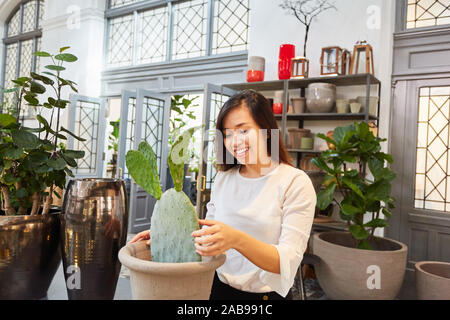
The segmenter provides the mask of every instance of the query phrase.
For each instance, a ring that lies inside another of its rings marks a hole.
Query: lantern
[[[300,56],[302,57],[298,57],[292,58],[291,71],[291,78],[296,79],[306,78],[308,77],[309,69],[309,60],[304,57]]]
[[[347,63],[350,58],[350,54],[348,50],[341,48],[337,46],[329,47],[322,48],[321,59],[320,57],[321,70],[320,75],[347,75],[347,67],[348,63]]]

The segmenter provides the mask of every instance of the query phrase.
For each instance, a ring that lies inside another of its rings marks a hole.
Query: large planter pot
[[[61,221],[61,249],[68,296],[69,300],[86,300],[90,299],[103,300],[112,300],[114,296],[121,266],[118,257],[119,249],[126,244],[128,217],[127,200],[125,186],[123,180],[90,178],[73,180],[69,182],[64,198]]]
[[[144,240],[136,243],[129,244],[121,249],[119,253],[119,258],[123,265],[127,267],[130,271],[130,277],[132,296],[133,300],[207,300],[210,296],[215,270],[225,262],[225,255],[221,255],[211,258],[206,258],[201,262],[173,263],[166,263],[152,262],[150,248],[146,244]]]
[[[386,300],[395,299],[401,288],[405,273],[407,253],[407,245],[391,239],[378,237],[371,243],[373,250],[355,249],[350,233],[330,231],[330,232],[315,233],[313,237],[313,253],[321,259],[320,263],[314,267],[320,285],[330,299],[344,300]]]
[[[61,261],[61,257],[59,248],[60,242],[60,212],[53,212],[45,215],[21,216],[0,216],[0,299],[46,299],[48,289]]]
[[[450,300],[450,262],[426,261],[422,261],[415,264],[416,288],[417,298],[421,300]]]

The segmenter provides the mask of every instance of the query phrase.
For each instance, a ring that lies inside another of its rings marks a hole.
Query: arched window
[[[32,71],[39,70],[39,58],[34,56],[32,52],[40,50],[41,34],[42,36],[41,26],[43,11],[43,0],[27,0],[20,3],[11,13],[6,22],[6,29],[4,41],[5,50],[2,80],[1,86],[5,88],[9,88],[13,87],[12,79],[13,80],[21,76],[26,76]]]

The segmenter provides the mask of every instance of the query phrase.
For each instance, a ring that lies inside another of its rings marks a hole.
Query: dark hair
[[[274,116],[268,100],[261,94],[253,90],[244,90],[234,95],[227,100],[221,108],[216,121],[216,135],[215,139],[216,155],[216,169],[220,171],[226,171],[240,164],[237,160],[225,147],[224,142],[220,147],[219,142],[223,142],[223,139],[219,139],[218,134],[224,134],[224,128],[223,123],[226,116],[231,110],[241,106],[246,106],[250,111],[254,120],[262,129],[266,129],[268,137],[267,142],[267,147],[268,155],[275,160],[292,166],[290,158],[280,133],[279,135],[278,144],[279,148],[278,159],[272,157],[271,147],[271,130],[279,130],[276,120]],[[227,162],[226,159],[233,159],[233,163]]]

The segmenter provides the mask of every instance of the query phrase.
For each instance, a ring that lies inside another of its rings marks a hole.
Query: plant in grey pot
[[[332,203],[338,206],[341,219],[347,222],[349,232],[325,232],[313,234],[313,252],[322,259],[315,268],[319,283],[327,295],[332,299],[394,299],[400,290],[404,276],[406,264],[407,246],[395,240],[374,236],[375,228],[386,227],[395,201],[391,196],[391,183],[395,178],[395,173],[386,166],[386,162],[392,163],[392,156],[381,151],[381,142],[387,140],[374,136],[367,123],[361,122],[334,129],[332,137],[318,134],[319,137],[334,145],[334,149],[327,150],[310,162],[326,172],[323,183],[324,187],[317,195],[317,207],[322,210]]]
[[[168,161],[170,172],[174,182],[174,187],[162,192],[157,172],[156,156],[152,148],[145,142],[140,143],[137,150],[129,150],[126,156],[126,164],[130,174],[136,183],[157,200],[152,214],[150,232],[151,237],[149,249],[144,241],[129,244],[120,250],[119,257],[121,263],[129,269],[133,299],[153,299],[157,300],[188,299],[208,299],[210,294],[215,270],[226,261],[223,254],[212,258],[201,260],[201,256],[196,253],[192,232],[200,228],[194,207],[187,196],[182,190],[183,180],[184,164],[189,155],[187,151],[190,140],[196,128],[191,128],[180,134],[173,144],[170,152]]]
[[[39,74],[31,72],[29,76],[24,76],[14,80],[15,87],[4,91],[12,104],[6,108],[6,113],[0,114],[0,181],[2,210],[4,216],[0,216],[0,291],[0,299],[35,299],[44,298],[61,259],[59,248],[60,209],[51,208],[55,197],[60,198],[57,188],[64,189],[67,175],[73,176],[71,168],[77,166],[76,159],[84,158],[84,151],[68,150],[60,142],[66,140],[68,133],[77,139],[82,140],[61,125],[60,114],[69,102],[63,98],[62,91],[65,86],[76,92],[75,82],[62,78],[63,64],[77,61],[77,57],[65,51],[70,47],[62,47],[58,54],[53,55],[44,51],[34,53],[37,57],[50,59],[51,63],[45,66],[46,71]],[[21,121],[20,115],[25,103],[36,110],[37,128],[26,127]],[[43,116],[43,109],[48,109],[49,120]],[[39,101],[40,97],[45,94],[45,102]]]

